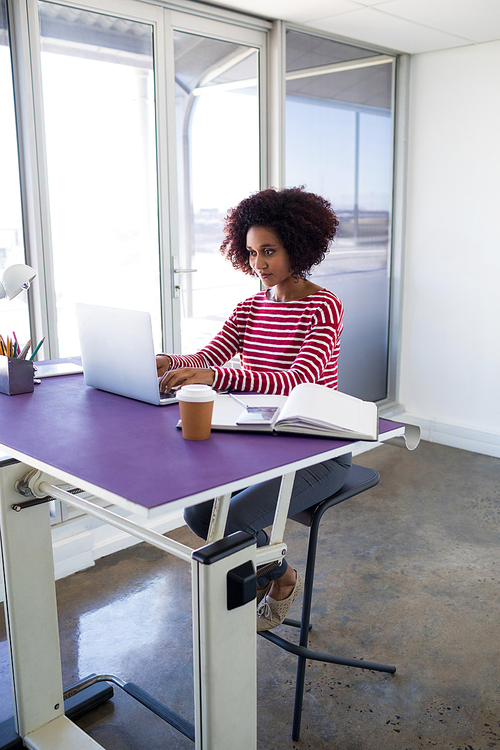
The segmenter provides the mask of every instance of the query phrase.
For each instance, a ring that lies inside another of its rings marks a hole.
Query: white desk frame
[[[72,481],[76,487],[81,486],[77,477],[53,476],[53,469],[5,446],[4,451],[17,459],[0,467],[0,491],[1,551],[6,593],[5,610],[10,653],[16,728],[26,746],[35,750],[89,750],[102,747],[65,717],[49,509],[47,502],[16,513],[12,507],[25,499],[14,488],[31,471],[30,488],[36,496],[51,495],[190,563],[192,568],[195,707],[195,750],[256,750],[256,639],[255,600],[228,612],[226,605],[226,580],[228,571],[249,560],[256,566],[282,557],[287,549],[282,540],[296,470],[342,454],[354,447],[356,453],[378,445],[357,443],[352,446],[337,448],[263,474],[249,475],[245,480],[245,486],[276,476],[283,476],[270,545],[257,551],[255,543],[205,565],[193,558],[192,549],[144,528],[92,503],[61,490],[55,483]],[[234,488],[224,485],[214,490],[218,512],[213,515],[209,541],[221,540],[232,490],[241,488],[240,481]],[[405,434],[405,427],[396,428],[383,436],[385,441]],[[193,504],[193,498],[187,497],[182,504],[186,507]],[[219,649],[222,642],[224,646],[224,659]]]

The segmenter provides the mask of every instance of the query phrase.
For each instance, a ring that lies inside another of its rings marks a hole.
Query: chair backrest
[[[375,470],[353,464],[349,473],[347,480],[343,486],[338,492],[322,501],[313,505],[290,518],[295,521],[309,527],[311,526],[316,512],[323,513],[328,508],[352,497],[375,486],[380,480],[380,475]]]

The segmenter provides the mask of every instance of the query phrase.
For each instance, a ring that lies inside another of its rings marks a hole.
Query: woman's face
[[[248,230],[246,239],[247,249],[249,253],[249,263],[252,269],[259,277],[266,289],[281,284],[293,276],[288,254],[275,231],[269,227],[253,226]]]

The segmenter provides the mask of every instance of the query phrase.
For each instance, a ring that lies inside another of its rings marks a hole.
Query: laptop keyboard
[[[163,402],[167,402],[173,400],[171,399],[175,399],[176,395],[175,391],[171,391],[167,393],[160,393],[160,401]]]

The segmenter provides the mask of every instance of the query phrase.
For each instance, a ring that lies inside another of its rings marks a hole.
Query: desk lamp
[[[12,299],[24,290],[29,288],[30,284],[37,276],[37,272],[29,266],[24,264],[16,264],[6,269],[3,275],[2,281],[0,283],[0,299],[5,298]]]

